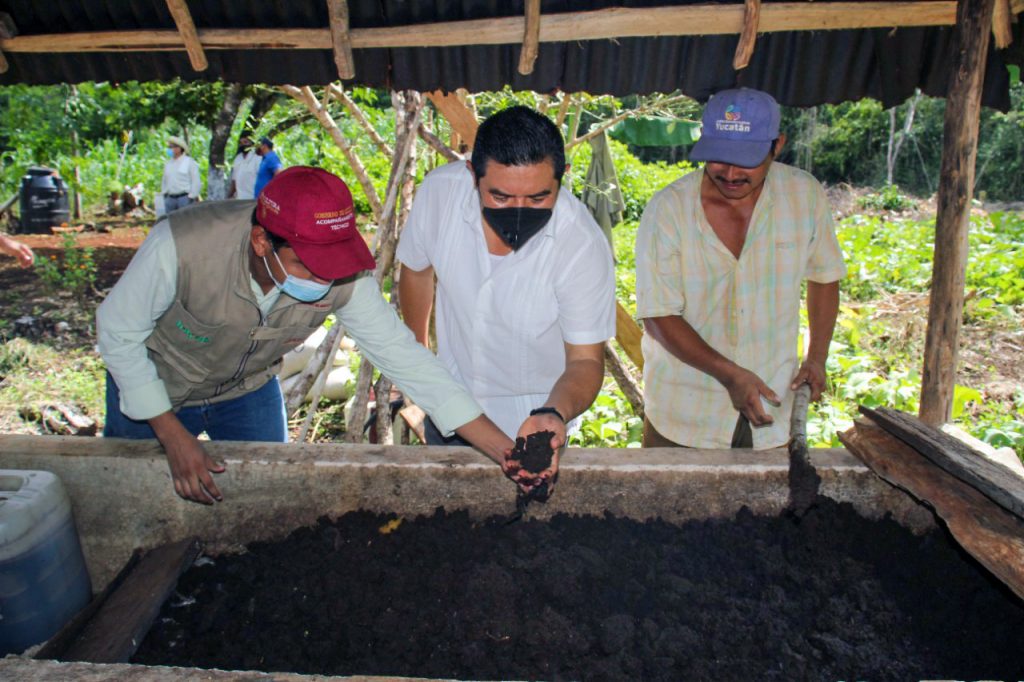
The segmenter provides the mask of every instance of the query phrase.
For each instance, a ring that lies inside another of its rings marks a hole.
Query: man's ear
[[[254,252],[259,257],[266,257],[272,254],[273,249],[265,229],[261,226],[257,225],[253,225],[250,234],[250,242]]]
[[[786,141],[786,137],[785,133],[780,133],[777,139],[773,148],[773,157],[777,158],[781,152],[784,146]]]

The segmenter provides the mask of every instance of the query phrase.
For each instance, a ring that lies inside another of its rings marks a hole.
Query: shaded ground
[[[868,522],[846,506],[824,501],[798,525],[788,518],[755,517],[744,509],[734,520],[691,522],[679,527],[668,523],[558,516],[550,522],[474,523],[462,512],[404,521],[392,533],[384,516],[358,512],[296,532],[283,542],[253,544],[246,554],[216,558],[188,571],[133,661],[140,663],[327,674],[409,675],[464,679],[711,680],[800,680],[1021,679],[1024,674],[1024,606],[939,531],[917,538],[891,521]]]

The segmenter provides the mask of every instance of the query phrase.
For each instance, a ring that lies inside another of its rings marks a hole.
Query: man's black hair
[[[280,248],[289,246],[288,240],[276,234],[259,224],[257,217],[257,209],[254,208],[251,217],[251,225],[263,227],[265,233],[274,251],[278,251]]]
[[[548,160],[553,164],[555,181],[560,182],[565,170],[564,140],[557,126],[547,117],[525,106],[514,106],[491,116],[479,126],[470,160],[477,179],[485,176],[487,162],[491,160],[506,166],[516,166],[533,165]]]

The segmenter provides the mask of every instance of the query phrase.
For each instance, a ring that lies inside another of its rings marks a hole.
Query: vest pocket
[[[158,367],[159,375],[166,383],[175,381],[169,374],[178,374],[190,383],[202,383],[210,376],[210,369],[228,358],[222,357],[222,338],[223,325],[209,325],[201,322],[188,312],[179,300],[175,302],[158,322],[153,332],[145,344],[151,353],[151,358]]]

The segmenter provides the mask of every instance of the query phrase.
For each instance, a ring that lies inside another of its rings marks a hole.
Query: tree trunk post
[[[980,103],[985,66],[992,26],[993,0],[958,0],[955,39],[957,53],[947,92],[937,212],[933,272],[924,358],[920,407],[920,419],[930,425],[936,426],[949,421],[956,375],[959,333],[962,321],[970,207],[973,189],[979,125]]]

